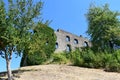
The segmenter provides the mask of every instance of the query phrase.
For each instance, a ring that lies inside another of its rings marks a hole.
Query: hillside
[[[36,66],[26,67],[20,68],[19,72],[20,70],[21,72],[15,75],[19,76],[19,78],[15,78],[15,80],[120,80],[120,73],[106,72],[104,70],[98,69],[94,69],[84,68],[72,66],[60,65],[38,65],[40,66]]]

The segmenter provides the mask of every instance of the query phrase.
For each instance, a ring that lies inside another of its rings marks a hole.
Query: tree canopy
[[[1,52],[0,53],[1,57],[5,59],[6,61],[8,76],[8,80],[12,80],[11,70],[10,67],[10,63],[12,58],[12,54],[15,53],[18,55],[22,52],[23,52],[25,48],[25,44],[26,46],[30,40],[31,32],[30,34],[29,29],[32,29],[33,26],[36,21],[40,20],[39,16],[42,14],[40,13],[42,8],[42,3],[40,0],[39,2],[35,4],[34,2],[33,4],[33,0],[7,0],[9,4],[5,5],[5,1],[4,0],[0,0],[0,48]]]
[[[91,5],[88,12],[86,18],[87,16],[88,23],[88,27],[87,34],[89,35],[92,42],[92,44],[94,48],[94,50],[100,51],[99,50],[103,51],[109,49],[107,50],[112,49],[113,49],[114,45],[117,44],[115,45],[120,45],[120,22],[119,17],[120,13],[119,12],[110,10],[108,4],[105,4],[105,5],[101,7],[93,5]]]
[[[26,47],[25,52],[24,54],[23,52],[23,56],[21,62],[21,66],[25,66],[36,65],[42,64],[44,62],[49,58],[50,58],[51,54],[54,53],[55,50],[56,36],[54,33],[54,30],[47,25],[48,24],[38,23],[34,29],[33,30],[33,34],[31,35],[31,39],[30,44]],[[31,48],[29,49],[26,48]],[[25,53],[30,53],[28,54]]]

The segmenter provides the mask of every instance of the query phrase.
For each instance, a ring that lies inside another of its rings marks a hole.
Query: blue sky
[[[101,6],[105,4],[106,3],[108,3],[110,5],[110,9],[114,11],[120,11],[120,7],[119,9],[120,4],[120,0],[41,0],[45,3],[44,4],[42,11],[42,18],[45,20],[52,20],[51,25],[50,23],[50,28],[51,26],[54,30],[61,29],[62,29],[77,35],[80,36],[78,35],[83,35],[85,37],[87,36],[85,32],[86,32],[87,28],[87,21],[85,15],[87,12],[89,8],[89,6],[91,3],[95,3],[97,5]],[[11,66],[12,69],[17,69],[19,66],[21,57],[15,58],[17,56],[13,55],[13,58]],[[6,67],[5,60],[0,57],[0,72],[6,70]],[[36,2],[38,1],[36,0],[35,0]],[[4,0],[6,1],[8,0]]]

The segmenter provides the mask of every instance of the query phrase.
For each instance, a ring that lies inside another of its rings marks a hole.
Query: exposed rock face
[[[55,33],[57,37],[56,45],[56,49],[55,52],[59,52],[66,51],[75,50],[76,48],[80,48],[86,46],[87,46],[91,47],[91,43],[88,39],[81,36],[82,35],[78,36],[73,34],[65,31],[63,30],[57,29],[59,30],[55,31]]]

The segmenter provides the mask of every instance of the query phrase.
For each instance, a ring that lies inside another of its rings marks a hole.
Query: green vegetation
[[[120,45],[120,22],[118,17],[120,16],[120,13],[116,11],[115,13],[115,11],[111,11],[109,8],[108,4],[106,4],[102,7],[96,6],[95,5],[91,5],[87,14],[86,15],[88,22],[88,27],[87,34],[89,35],[92,42],[94,52],[95,51],[112,51],[113,47],[114,44],[119,45]]]
[[[23,53],[23,56],[21,62],[21,66],[36,65],[41,64],[50,58],[53,58],[52,63],[57,63],[61,64],[72,63],[73,65],[92,68],[103,68],[107,71],[113,71],[120,72],[120,50],[114,50],[114,44],[116,45],[120,45],[120,22],[118,17],[120,13],[112,11],[109,9],[108,5],[106,5],[102,7],[90,6],[88,13],[87,12],[88,28],[87,32],[93,44],[92,48],[83,48],[80,50],[78,49],[74,51],[67,53],[69,52],[64,52],[60,54],[53,54],[55,49],[55,45],[56,37],[54,33],[54,30],[49,27],[47,23],[43,23],[41,18],[40,18],[42,6],[42,2],[40,0],[39,2],[35,4],[32,0],[8,0],[8,4],[7,9],[4,2],[4,0],[0,0],[0,50],[0,56],[6,60],[6,66],[8,74],[8,80],[13,80],[10,65],[12,58],[13,53],[20,55]],[[28,30],[33,30],[33,33],[29,33],[31,32]]]
[[[120,22],[118,16],[119,18],[120,14],[119,12],[112,11],[110,10],[108,5],[106,3],[103,7],[99,7],[94,5],[91,5],[88,12],[86,16],[88,21],[88,28],[87,33],[89,36],[92,43],[92,47],[91,48],[87,47],[84,47],[79,50],[80,49],[78,49],[74,51],[68,52],[70,53],[65,52],[61,54],[54,54],[52,58],[53,58],[53,63],[66,63],[68,61],[74,65],[77,66],[92,68],[101,68],[107,70],[105,71],[120,72],[120,50],[118,49],[113,49],[115,48],[114,44],[115,45],[119,46],[120,44]]]
[[[43,63],[48,59],[51,57],[52,53],[54,53],[55,48],[56,36],[54,33],[54,30],[52,28],[48,27],[48,26],[47,24],[39,23],[37,25],[33,30],[34,33],[31,35],[31,39],[30,44],[26,47],[25,52],[27,53],[23,53],[23,56],[21,62],[21,66],[26,66],[35,65],[39,65]],[[29,48],[31,49],[26,49]],[[28,53],[30,54],[25,54]]]
[[[70,62],[68,58],[67,57],[66,53],[62,52],[64,53],[56,53],[52,55],[52,59],[53,59],[51,63],[58,64],[66,64]]]
[[[119,46],[120,42],[120,23],[118,18],[119,14],[118,12],[111,11],[108,6],[107,3],[106,5],[102,7],[98,7],[94,6],[95,5],[90,6],[89,10],[86,16],[87,16],[88,22],[88,27],[87,34],[89,35],[93,45],[92,46],[91,48],[87,47],[86,48],[76,49],[75,51],[52,54],[54,52],[55,48],[55,43],[56,37],[53,30],[50,28],[49,28],[47,24],[39,23],[34,25],[34,28],[32,28],[34,33],[31,35],[29,36],[31,37],[26,46],[24,50],[23,57],[21,62],[21,66],[34,65],[42,64],[48,60],[50,60],[49,63],[65,64],[69,63],[74,65],[77,66],[92,68],[102,68],[106,70],[107,71],[111,71],[120,72],[120,50],[114,50],[114,44]],[[28,53],[30,54],[25,54]]]
[[[31,49],[32,52],[31,46],[29,46],[31,42],[31,33],[28,31],[31,29],[33,29],[38,22],[36,21],[41,21],[41,18],[39,18],[41,14],[42,3],[40,0],[39,2],[35,4],[34,2],[33,4],[33,0],[7,0],[8,4],[9,5],[5,5],[5,4],[4,0],[0,0],[0,56],[6,60],[6,65],[8,76],[8,80],[13,80],[10,65],[12,58],[12,56],[15,52],[15,54],[20,55],[22,53],[24,53],[28,54],[27,50],[28,52]]]
[[[53,58],[52,64],[53,63],[65,64],[69,63],[76,66],[91,68],[101,68],[107,71],[116,72],[120,72],[120,50],[117,50],[111,53],[107,52],[108,51],[99,53],[94,52],[90,49],[85,49],[87,50],[82,51],[84,50],[76,50],[72,52],[68,53],[65,52],[63,53],[54,54],[52,58]]]

